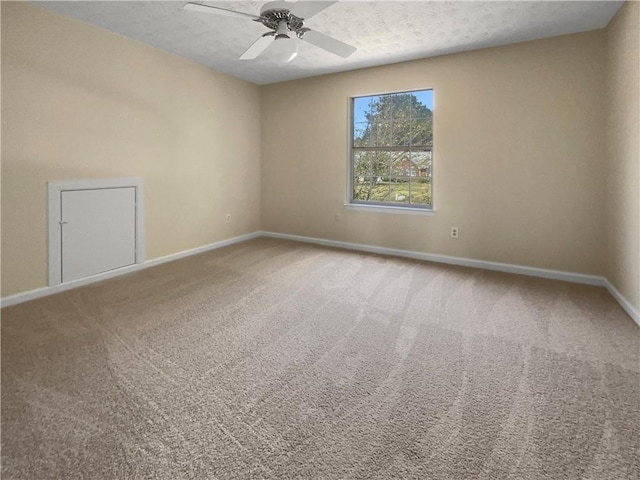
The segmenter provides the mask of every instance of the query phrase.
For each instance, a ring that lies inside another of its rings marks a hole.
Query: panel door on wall
[[[136,263],[136,189],[132,187],[61,191],[61,221],[62,281],[65,282],[78,279]]]

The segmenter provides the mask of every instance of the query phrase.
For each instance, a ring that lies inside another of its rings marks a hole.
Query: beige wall
[[[143,177],[146,203],[147,257],[151,259],[260,229],[260,87],[29,4],[2,1],[2,296],[45,286],[47,270],[46,203],[46,181],[54,180],[132,176]],[[226,212],[232,213],[232,224],[224,224]]]
[[[147,250],[150,259],[262,229],[293,234],[607,276],[636,309],[640,309],[638,110],[638,2],[627,3],[604,30],[260,87],[28,4],[2,1],[2,296],[46,286],[46,181],[66,179],[141,176],[145,183]],[[420,88],[435,88],[434,216],[398,215],[345,210],[347,165],[348,100],[350,96]],[[461,228],[458,241],[448,238],[451,225]],[[231,225],[223,222],[227,211],[234,217]]]
[[[640,28],[640,3],[628,1],[619,11],[607,28],[607,93],[608,109],[607,128],[608,162],[606,190],[607,196],[606,224],[608,257],[605,273],[609,280],[634,307],[636,311],[640,311],[640,142],[640,123],[639,119],[640,101]]]
[[[603,273],[603,212],[605,163],[604,30],[290,82],[262,87],[262,222],[265,230],[403,249],[591,274]],[[434,197],[436,214],[430,217],[345,210],[347,166],[348,98],[352,96],[420,88],[434,88]],[[460,239],[449,238],[450,226],[460,227]],[[342,221],[334,220],[337,212],[342,213]]]

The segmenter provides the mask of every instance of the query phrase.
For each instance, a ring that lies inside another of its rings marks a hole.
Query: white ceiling
[[[33,2],[44,7],[192,60],[257,84],[264,84],[475,49],[597,29],[605,27],[623,2],[619,1],[495,1],[491,2],[479,1],[340,1],[305,22],[305,26],[329,35],[358,48],[357,52],[346,60],[301,41],[298,57],[288,64],[278,63],[269,58],[268,51],[256,60],[241,62],[238,58],[267,28],[250,20],[184,11],[184,1],[53,1]],[[198,2],[258,15],[264,1],[203,1]]]

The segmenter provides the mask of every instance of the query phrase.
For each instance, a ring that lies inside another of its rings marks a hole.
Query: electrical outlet
[[[225,217],[225,222],[227,223],[231,223],[231,214],[229,213],[227,213]]]
[[[335,221],[339,221],[338,222],[342,220],[342,216],[341,212],[336,212],[335,215]]]
[[[455,239],[459,238],[459,231],[458,227],[451,227],[451,234],[450,232],[451,238]]]

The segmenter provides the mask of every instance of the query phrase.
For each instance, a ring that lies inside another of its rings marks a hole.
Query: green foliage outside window
[[[432,91],[425,91],[356,98],[354,102],[352,164],[353,200],[357,202],[399,204],[427,207],[431,205],[431,175],[433,136],[433,111],[424,103],[431,103]]]

